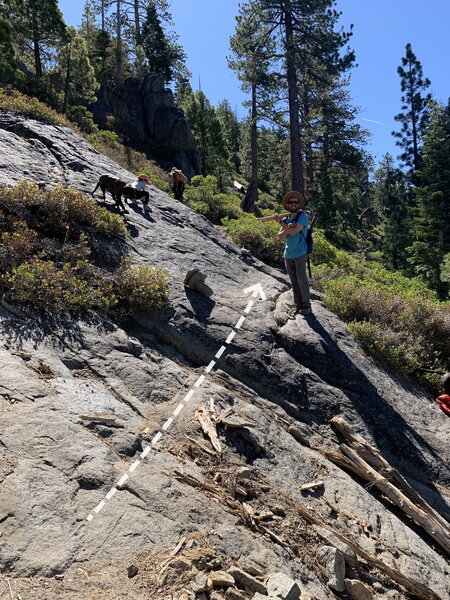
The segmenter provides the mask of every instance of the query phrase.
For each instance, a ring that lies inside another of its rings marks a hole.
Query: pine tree
[[[73,104],[87,104],[94,101],[98,83],[96,82],[94,69],[90,63],[86,43],[84,39],[77,31],[74,27],[68,27],[68,42],[62,46],[58,56],[59,70],[61,74],[63,82],[64,94],[62,112],[66,111],[68,103]]]
[[[416,272],[429,282],[431,287],[437,291],[442,298],[448,298],[449,284],[440,276],[446,256],[450,251],[450,103],[446,106],[436,103],[431,107],[430,119],[423,136],[422,167],[418,174],[422,186],[416,189],[417,205],[415,209],[414,226],[415,240],[410,248],[411,256],[410,261]]]
[[[141,37],[142,41],[142,47],[148,62],[150,72],[162,75],[167,83],[178,78],[187,78],[190,74],[185,65],[186,56],[181,46],[172,38],[166,34],[163,28],[161,20],[154,2],[149,2],[147,7],[145,20],[142,27]]]
[[[258,13],[254,11],[251,5],[243,5],[240,10],[240,15],[236,18],[237,24],[235,33],[230,39],[230,46],[234,55],[228,58],[228,66],[237,72],[243,91],[250,93],[250,119],[249,124],[250,132],[251,168],[250,180],[244,204],[244,209],[253,212],[255,205],[258,200],[258,120],[267,113],[268,95],[273,94],[276,87],[276,77],[269,73],[270,61],[275,51],[275,47],[267,27],[261,24]]]
[[[15,72],[15,54],[12,41],[11,28],[8,22],[4,18],[2,14],[0,14],[0,82],[1,84],[14,82]]]
[[[302,117],[302,93],[305,84],[326,84],[331,87],[336,79],[343,73],[350,68],[354,60],[354,54],[348,50],[342,53],[350,38],[352,32],[335,31],[335,27],[340,14],[333,9],[335,0],[311,0],[307,2],[303,0],[258,0],[262,21],[271,27],[273,38],[277,44],[277,54],[282,56],[281,62],[275,54],[274,68],[283,76],[284,86],[287,92],[288,102],[292,188],[305,193],[307,188],[305,180],[305,144]]]
[[[219,185],[222,189],[224,178],[231,174],[231,167],[230,160],[221,125],[215,109],[202,91],[200,90],[187,96],[183,102],[182,107],[190,128],[197,142],[197,148],[200,155],[202,170],[202,175],[215,175],[218,179]]]
[[[43,60],[47,50],[52,49],[64,38],[66,31],[66,26],[56,0],[4,0],[5,8],[11,28],[13,39],[18,46],[24,44],[23,51],[27,52],[27,47],[32,49],[36,76],[40,78],[43,74]]]
[[[396,144],[403,149],[400,158],[412,171],[412,183],[417,184],[417,172],[421,166],[421,138],[428,119],[428,106],[431,99],[431,94],[423,94],[430,85],[430,79],[424,78],[422,66],[413,52],[409,42],[406,46],[406,52],[397,71],[400,77],[401,91],[402,111],[393,118],[401,124],[401,131],[392,133],[397,139]]]
[[[395,166],[394,159],[390,154],[385,154],[379,168],[375,173],[374,190],[374,205],[381,220],[381,229],[383,237],[382,253],[385,264],[394,269],[404,269],[408,266],[407,259],[408,254],[406,249],[412,240],[412,225],[408,209],[408,198],[405,177],[400,169]]]
[[[239,149],[239,138],[240,128],[238,120],[235,113],[232,110],[228,100],[222,100],[217,107],[216,114],[221,126],[222,135],[227,149],[227,153],[231,160],[235,172],[239,172],[239,159],[238,155]]]

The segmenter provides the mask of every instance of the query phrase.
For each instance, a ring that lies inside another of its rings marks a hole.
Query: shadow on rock
[[[446,470],[446,466],[442,458],[424,439],[419,432],[408,424],[397,410],[384,399],[373,384],[339,346],[314,315],[309,315],[303,320],[322,340],[322,353],[314,352],[309,348],[305,351],[304,343],[297,343],[285,348],[296,360],[316,373],[327,383],[335,387],[339,387],[344,395],[350,400],[352,406],[358,413],[382,451],[389,453],[389,459],[401,469],[409,470],[413,464],[431,479],[439,477],[422,453],[423,448]],[[347,412],[343,406],[341,414]],[[410,475],[418,476],[416,472]]]
[[[210,298],[199,293],[199,292],[189,288],[190,287],[185,287],[186,296],[191,306],[193,311],[200,322],[205,321],[208,319],[216,303]]]

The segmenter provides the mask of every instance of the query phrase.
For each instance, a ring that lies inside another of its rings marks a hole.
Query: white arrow
[[[254,285],[245,289],[244,290],[244,294],[249,294],[247,293],[253,292],[252,295],[254,297],[260,296],[261,300],[266,300],[266,296],[260,283],[258,283]]]

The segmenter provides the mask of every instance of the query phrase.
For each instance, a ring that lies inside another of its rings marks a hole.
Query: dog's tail
[[[96,185],[94,189],[91,193],[91,194],[93,197],[96,190],[97,190],[100,184],[100,180]]]

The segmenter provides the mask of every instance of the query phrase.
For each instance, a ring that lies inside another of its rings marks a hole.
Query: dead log
[[[446,552],[450,553],[450,531],[448,527],[444,527],[434,519],[433,515],[425,511],[421,508],[411,502],[405,494],[383,476],[378,473],[359,456],[355,450],[347,446],[343,445],[339,448],[355,465],[361,469],[362,475],[365,479],[376,487],[409,516],[414,522],[422,527]]]
[[[361,477],[372,483],[428,533],[446,552],[450,552],[450,526],[410,485],[397,470],[392,467],[381,455],[377,449],[372,446],[361,436],[355,433],[344,419],[336,417],[330,421],[343,436],[348,440],[352,447],[341,446],[341,450],[348,458],[354,467],[352,471],[356,473]]]
[[[422,600],[443,600],[433,590],[424,584],[414,579],[406,577],[399,571],[389,566],[382,561],[371,555],[336,529],[324,523],[304,506],[300,505],[298,509],[300,515],[312,524],[318,525],[326,529],[332,533],[368,563],[387,575],[394,581],[403,587],[409,592]]]

